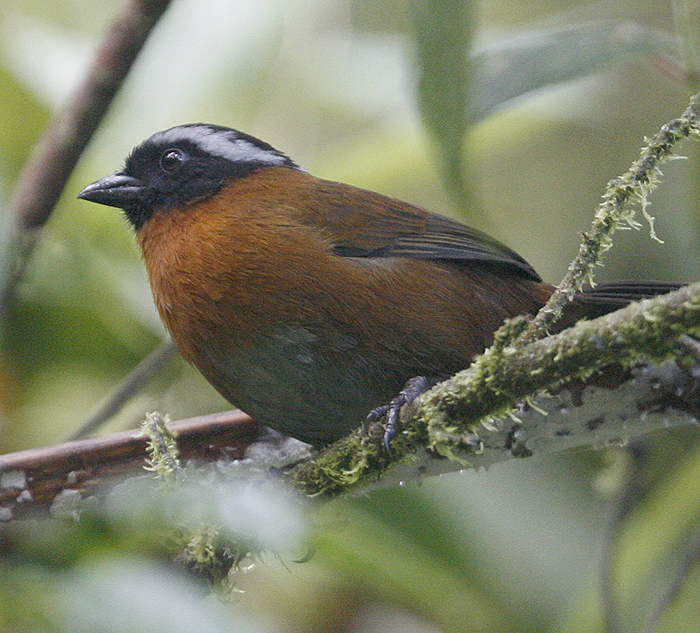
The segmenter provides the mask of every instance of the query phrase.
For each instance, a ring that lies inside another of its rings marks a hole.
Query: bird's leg
[[[387,420],[385,428],[384,439],[384,445],[387,453],[391,453],[390,445],[392,440],[398,432],[400,421],[400,410],[403,405],[412,403],[415,399],[442,380],[436,377],[417,376],[408,380],[396,398],[392,399],[387,405],[383,405],[374,409],[367,415],[366,422],[367,426],[380,420],[386,415]]]

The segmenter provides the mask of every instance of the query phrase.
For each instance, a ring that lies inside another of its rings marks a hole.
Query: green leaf
[[[468,128],[468,119],[464,106],[469,100],[470,69],[468,62],[474,24],[472,3],[461,0],[413,0],[410,5],[418,70],[418,103],[425,126],[435,142],[448,190],[460,200],[464,200],[466,189],[463,177],[462,144]]]
[[[489,116],[519,97],[565,82],[586,77],[604,70],[609,70],[613,65],[644,57],[667,69],[680,68],[680,64],[674,57],[678,52],[676,39],[669,34],[627,21],[598,21],[575,26],[543,31],[531,31],[506,40],[500,40],[475,53],[472,63],[474,81],[468,104],[468,120],[472,124]]]

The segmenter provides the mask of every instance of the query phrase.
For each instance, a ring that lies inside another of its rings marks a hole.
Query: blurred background
[[[685,109],[700,67],[700,20],[696,3],[653,0],[427,2],[403,0],[175,0],[155,31],[109,115],[77,168],[36,250],[3,328],[0,362],[0,453],[65,441],[114,386],[164,338],[130,228],[117,211],[75,200],[81,187],[120,167],[131,148],[158,130],[188,122],[210,122],[237,128],[273,144],[315,175],[375,190],[458,218],[495,236],[523,255],[548,282],[559,282],[578,247],[580,232],[588,228],[607,181],[627,170],[648,137]],[[329,505],[308,520],[314,555],[309,563],[294,563],[299,553],[278,552],[238,574],[235,610],[264,631],[601,631],[599,576],[602,540],[611,500],[626,469],[624,450],[601,448],[500,465],[486,472],[464,472]],[[121,4],[115,0],[4,0],[0,12],[0,230],[7,235],[7,205],[16,176],[51,117],[82,78],[99,39]],[[649,610],[650,596],[660,595],[688,537],[698,531],[700,458],[697,428],[661,432],[649,439],[646,498],[629,523],[619,558],[625,619],[638,627]],[[684,160],[669,161],[649,207],[661,243],[650,239],[648,227],[619,233],[596,279],[698,280],[700,259],[699,168],[697,147],[689,141],[680,150]],[[106,430],[130,428],[154,408],[176,419],[231,408],[190,368],[177,359],[113,420]],[[664,631],[699,631],[700,579],[696,568],[658,627]],[[10,601],[0,597],[0,628],[11,629]],[[17,587],[36,587],[31,573]],[[61,626],[39,619],[36,628]],[[0,253],[7,271],[8,249]]]

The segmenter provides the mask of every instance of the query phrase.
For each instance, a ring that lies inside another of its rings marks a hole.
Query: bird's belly
[[[325,444],[341,437],[361,425],[364,418],[372,409],[386,403],[400,390],[406,377],[396,375],[363,353],[356,341],[348,336],[335,334],[333,341],[324,340],[303,326],[288,326],[257,340],[254,344],[226,350],[206,350],[194,363],[223,396],[260,422],[286,434],[316,445]]]

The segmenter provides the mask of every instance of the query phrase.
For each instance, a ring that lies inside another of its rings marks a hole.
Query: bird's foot
[[[391,455],[391,442],[398,432],[400,423],[400,410],[406,404],[410,404],[418,397],[440,381],[440,379],[433,377],[417,376],[408,380],[396,398],[392,399],[387,405],[383,405],[374,409],[367,415],[366,422],[367,425],[377,422],[386,416],[386,423],[384,437],[384,446],[388,454]]]

